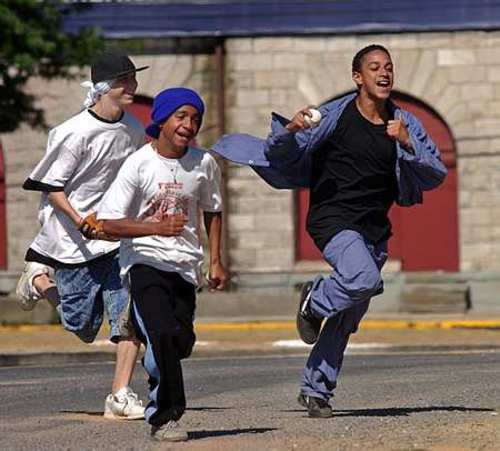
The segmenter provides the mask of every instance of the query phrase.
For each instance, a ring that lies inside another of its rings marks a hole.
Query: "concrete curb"
[[[114,348],[105,349],[99,348],[84,350],[71,344],[61,347],[61,352],[54,352],[53,343],[51,348],[46,351],[42,350],[38,352],[25,352],[5,346],[0,352],[0,367],[12,367],[26,365],[64,365],[109,362],[114,362]],[[500,319],[417,319],[366,319],[360,324],[360,329],[376,331],[445,330],[461,329],[476,330],[500,330]],[[197,332],[231,332],[264,331],[295,331],[295,321],[287,318],[271,320],[270,319],[256,320],[242,319],[236,320],[207,320],[194,324]],[[216,349],[198,348],[192,355],[196,357],[228,357],[232,355],[289,354],[294,351],[280,350],[275,348],[239,346],[237,342],[231,344],[222,349],[218,345]],[[71,334],[66,334],[59,324],[30,325],[10,325],[0,326],[0,336],[18,336],[23,335],[28,336],[33,333],[33,339],[40,340],[44,333],[53,337],[55,332],[71,339]],[[391,347],[392,351],[418,351],[422,346],[415,344],[415,346],[402,346]],[[429,348],[435,351],[450,349],[463,350],[465,345],[451,346],[442,346],[436,345]],[[497,349],[498,346],[486,345],[473,345],[472,349],[480,350]]]
[[[77,364],[94,363],[115,362],[115,352],[72,352],[41,352],[39,353],[12,353],[0,354],[0,367],[33,366],[45,366],[66,365]]]
[[[114,348],[97,348],[84,350],[80,347],[65,343],[65,347],[59,347],[53,336],[70,339],[74,337],[64,331],[59,324],[28,324],[24,325],[10,325],[0,326],[0,336],[27,337],[27,344],[31,339],[43,341],[48,337],[49,349],[26,353],[30,345],[21,345],[14,339],[15,346],[11,348],[7,345],[0,352],[0,367],[69,365],[76,364],[113,362],[115,358]],[[384,318],[366,319],[360,324],[360,329],[374,331],[420,331],[464,329],[473,330],[491,330],[500,331],[500,318],[486,319],[482,318],[466,319],[452,319],[444,317],[440,319]],[[290,318],[253,320],[248,318],[216,319],[207,319],[194,325],[197,332],[245,333],[250,331],[295,331],[295,322]],[[267,343],[239,346],[235,342],[231,346],[210,348],[200,347],[193,352],[193,357],[229,357],[235,355],[241,356],[268,355],[289,355],[295,353],[306,353],[307,349],[278,349]],[[485,344],[473,345],[442,345],[436,344],[423,346],[416,343],[409,345],[394,344],[383,348],[383,352],[419,352],[423,350],[430,352],[490,351],[500,349],[500,345]],[[364,351],[376,353],[376,349]]]
[[[0,368],[11,368],[21,366],[61,366],[106,363],[113,364],[115,360],[115,351],[111,351],[67,352],[12,353],[0,354]],[[349,355],[370,355],[384,353],[407,354],[424,353],[429,354],[452,353],[483,353],[500,352],[500,346],[479,344],[481,345],[435,345],[431,346],[413,345],[391,345],[362,349],[347,350]],[[269,346],[256,348],[236,348],[221,350],[213,350],[199,349],[194,351],[191,357],[196,359],[217,358],[246,357],[250,358],[268,356],[306,356],[309,351],[309,345],[302,348],[276,348]]]

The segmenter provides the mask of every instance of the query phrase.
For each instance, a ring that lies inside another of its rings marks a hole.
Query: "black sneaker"
[[[297,329],[300,337],[306,344],[313,344],[317,341],[321,327],[322,319],[314,317],[310,309],[310,300],[313,283],[310,281],[303,285],[301,293],[299,307],[296,320]]]
[[[333,417],[333,413],[332,408],[327,401],[320,398],[308,396],[303,394],[299,394],[298,399],[299,404],[304,407],[307,408],[309,417],[316,418],[329,418]]]

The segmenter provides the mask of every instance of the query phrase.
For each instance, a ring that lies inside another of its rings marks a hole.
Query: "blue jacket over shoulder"
[[[310,184],[311,164],[311,155],[313,150],[318,148],[334,133],[338,120],[348,103],[355,98],[357,94],[351,94],[330,102],[320,107],[322,119],[318,126],[293,133],[284,128],[289,121],[273,112],[271,124],[271,132],[266,140],[246,134],[231,134],[223,136],[212,148],[214,152],[227,159],[238,163],[251,166],[267,183],[276,188],[281,189],[308,188]],[[402,119],[408,129],[414,153],[407,152],[396,142],[397,156],[395,169],[399,188],[397,203],[402,206],[409,206],[422,202],[422,193],[438,186],[445,178],[447,171],[441,160],[439,151],[424,129],[419,120],[410,113],[399,108],[391,102],[390,106],[393,110],[395,119]]]

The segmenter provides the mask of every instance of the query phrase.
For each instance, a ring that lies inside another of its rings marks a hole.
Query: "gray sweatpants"
[[[327,400],[331,397],[336,386],[349,336],[357,330],[358,325],[368,308],[371,297],[384,291],[380,271],[387,258],[387,241],[375,246],[367,243],[359,233],[351,230],[344,230],[335,235],[323,250],[324,259],[332,266],[333,270],[329,277],[318,276],[314,282],[310,305],[315,316],[327,318],[320,335],[308,358],[301,383],[301,393]]]

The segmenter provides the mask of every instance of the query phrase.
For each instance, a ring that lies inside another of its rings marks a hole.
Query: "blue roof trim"
[[[104,2],[100,3],[74,2],[65,6],[64,31],[74,34],[83,28],[94,27],[100,28],[104,37],[117,39],[203,36],[210,37],[298,35],[305,34],[333,34],[441,31],[477,29],[482,30],[500,29],[500,0],[417,0],[391,0],[287,1],[272,0],[264,1],[218,1],[172,3],[148,2]]]

